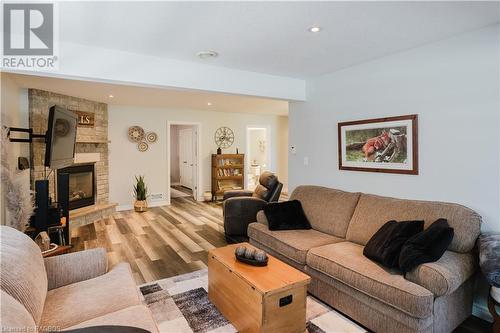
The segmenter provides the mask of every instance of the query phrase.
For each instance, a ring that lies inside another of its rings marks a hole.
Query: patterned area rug
[[[208,280],[207,269],[152,282],[138,286],[143,296],[143,301],[151,311],[160,331],[166,333],[234,333],[238,331],[228,322],[208,299]],[[355,333],[366,332],[366,330],[351,321],[339,313],[312,296],[307,296],[307,328],[309,333]]]

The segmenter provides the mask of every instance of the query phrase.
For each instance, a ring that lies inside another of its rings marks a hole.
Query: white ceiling
[[[219,66],[300,78],[304,78],[327,73],[356,64],[499,22],[499,2],[425,2],[416,2],[146,2],[59,2],[60,20],[60,39],[65,41],[187,61],[199,62]],[[202,60],[195,57],[198,50],[216,50],[221,55],[214,59]],[[312,34],[306,29],[313,25],[319,25],[324,29],[318,34]]]
[[[147,107],[204,110],[211,111],[279,115],[284,116],[288,114],[288,102],[284,101],[244,96],[222,94],[190,90],[166,89],[141,87],[84,81],[16,74],[2,74],[11,76],[18,85],[23,88],[34,88],[82,98],[114,105],[136,106]],[[113,98],[108,97],[113,94]],[[212,105],[208,105],[209,101]]]

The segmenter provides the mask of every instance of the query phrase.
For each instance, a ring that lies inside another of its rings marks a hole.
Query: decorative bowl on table
[[[254,266],[267,266],[268,262],[268,256],[264,251],[260,250],[256,250],[252,248],[248,248],[244,246],[240,246],[235,249],[235,256],[237,260],[246,264]]]

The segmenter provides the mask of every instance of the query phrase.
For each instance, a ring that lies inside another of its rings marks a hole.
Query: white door
[[[180,173],[180,181],[181,185],[191,189],[193,189],[193,185],[194,155],[194,133],[193,129],[183,129],[179,131],[179,151]]]

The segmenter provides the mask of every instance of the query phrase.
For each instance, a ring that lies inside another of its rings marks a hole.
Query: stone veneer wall
[[[58,105],[71,110],[94,113],[94,127],[78,127],[77,131],[76,148],[75,153],[99,153],[99,161],[95,162],[96,192],[96,203],[107,203],[109,199],[109,186],[108,175],[109,171],[108,162],[108,115],[107,104],[35,89],[29,89],[28,93],[29,103],[29,124],[35,133],[46,133],[47,127],[49,108],[54,105]],[[34,180],[44,179],[45,144],[39,140],[35,140],[31,145],[30,151],[31,175],[31,186],[34,187]],[[55,171],[50,176],[50,194],[54,199]],[[47,176],[51,170],[48,167],[46,172]]]

